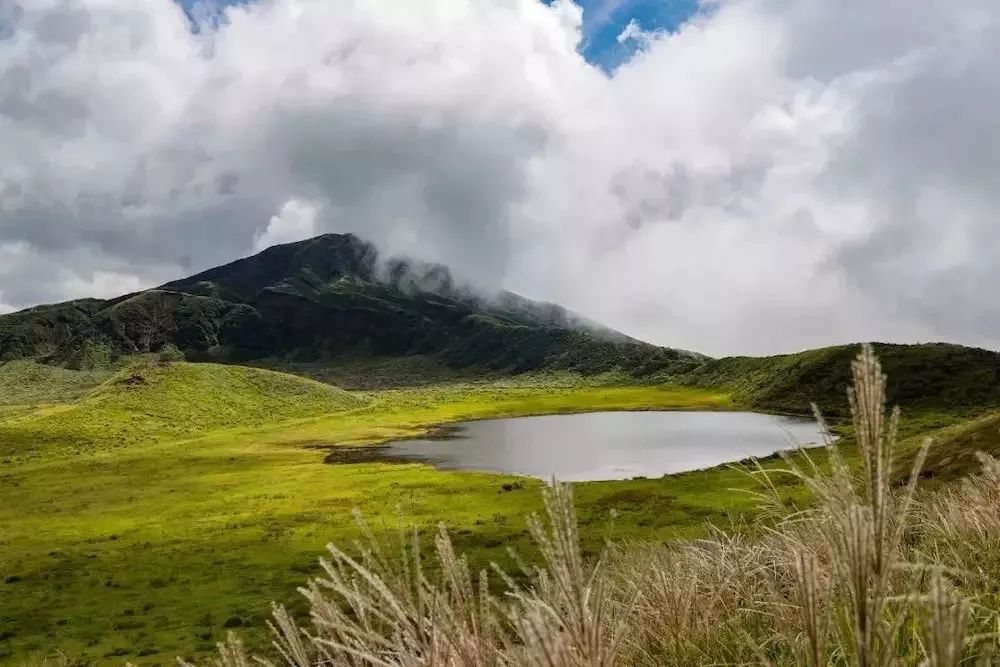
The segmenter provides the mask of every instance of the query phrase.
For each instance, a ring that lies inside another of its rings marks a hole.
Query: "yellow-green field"
[[[112,372],[74,375],[24,363],[0,365],[0,661],[17,665],[60,651],[73,661],[107,664],[172,664],[176,657],[210,654],[229,629],[238,628],[251,646],[264,640],[264,623],[273,599],[301,609],[295,589],[317,570],[316,562],[328,542],[348,543],[357,535],[351,512],[357,508],[386,531],[407,523],[429,528],[443,521],[476,565],[504,559],[506,546],[527,548],[524,515],[539,507],[538,481],[500,475],[442,471],[420,464],[323,464],[329,446],[367,444],[420,434],[436,424],[477,418],[597,410],[684,409],[730,409],[736,407],[726,395],[681,387],[604,385],[567,375],[350,394],[323,383],[274,372],[230,366],[168,364],[140,358]],[[755,498],[733,489],[750,489],[754,483],[741,471],[722,467],[664,478],[579,484],[576,493],[585,544],[592,553],[612,530],[614,537],[660,539],[701,534],[709,523],[729,524],[755,512]]]
[[[0,659],[16,664],[60,650],[70,658],[112,663],[169,664],[177,657],[210,652],[230,627],[241,627],[250,641],[260,640],[270,601],[296,602],[295,588],[312,572],[326,542],[350,540],[355,534],[351,516],[354,507],[389,528],[403,522],[431,526],[443,521],[453,529],[461,546],[481,561],[504,557],[504,547],[523,541],[523,516],[538,506],[537,482],[502,476],[439,471],[421,464],[324,465],[325,446],[373,442],[420,433],[437,423],[474,418],[605,409],[701,409],[730,407],[725,396],[693,389],[613,386],[465,385],[353,394],[297,377],[238,367],[157,363],[145,360],[104,376],[66,377],[46,395],[30,377],[40,372],[29,365],[0,368],[5,408],[0,420]],[[585,485],[578,491],[589,539],[594,546],[603,538],[612,506],[620,513],[613,529],[620,535],[663,535],[698,530],[702,522],[751,508],[750,499],[726,492],[729,487],[747,482],[729,470],[695,476]]]

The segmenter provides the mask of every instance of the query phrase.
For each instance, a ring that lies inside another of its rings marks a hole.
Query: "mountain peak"
[[[458,282],[447,267],[407,258],[381,258],[374,245],[352,234],[326,234],[306,240],[272,247],[254,255],[120,299],[57,304],[0,317],[0,359],[35,358],[60,363],[74,360],[87,345],[100,344],[119,354],[155,351],[170,342],[194,359],[240,360],[266,357],[332,361],[345,354],[382,356],[435,355],[447,364],[515,371],[554,367],[596,372],[619,367],[634,371],[657,370],[670,363],[690,361],[698,356],[637,341],[552,304],[540,303],[506,292],[485,296]]]

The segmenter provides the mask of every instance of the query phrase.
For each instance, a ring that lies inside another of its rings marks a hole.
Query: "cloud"
[[[311,238],[317,234],[316,226],[317,206],[311,202],[292,199],[283,204],[278,213],[271,217],[266,229],[262,233],[255,235],[255,251],[260,251],[272,246]]]
[[[648,33],[642,29],[638,21],[632,18],[629,22],[616,37],[616,41],[620,44],[632,41],[642,41],[643,39]]]
[[[930,0],[719,0],[672,34],[642,34],[643,50],[609,75],[580,57],[582,14],[577,5],[521,0],[331,3],[302,0],[265,0],[208,14],[197,31],[173,0],[0,0],[0,143],[0,299],[12,307],[151,285],[251,253],[261,245],[323,231],[356,232],[386,249],[447,263],[472,280],[559,302],[636,336],[710,353],[766,353],[860,339],[949,340],[1000,347],[1000,305],[994,305],[991,286],[1000,276],[995,212],[1000,209],[1000,11],[994,0],[956,0],[943,6]]]
[[[22,241],[0,244],[0,301],[7,311],[18,310],[28,306],[60,300],[87,298],[108,298],[134,292],[150,285],[162,283],[177,275],[181,269],[178,265],[146,266],[90,247],[55,249],[41,249]]]

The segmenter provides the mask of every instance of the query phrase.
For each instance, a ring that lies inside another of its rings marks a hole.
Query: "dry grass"
[[[586,562],[581,554],[570,487],[556,484],[545,491],[546,518],[531,517],[529,527],[540,552],[539,564],[517,573],[471,573],[443,529],[435,536],[433,553],[425,557],[417,534],[401,534],[398,550],[388,554],[372,532],[349,552],[330,545],[324,576],[302,589],[312,609],[308,628],[301,627],[280,606],[274,611],[275,660],[292,666],[486,666],[514,665],[563,666],[735,664],[881,667],[918,664],[940,667],[991,663],[999,617],[994,610],[1000,593],[1000,462],[984,457],[984,472],[959,486],[919,499],[916,482],[924,454],[917,457],[906,486],[893,486],[898,412],[885,413],[885,379],[870,347],[856,359],[850,402],[863,466],[857,471],[848,466],[829,442],[829,466],[789,464],[788,472],[804,480],[816,499],[808,510],[761,521],[754,538],[718,532],[712,539],[680,544],[611,546],[597,562]],[[268,661],[249,658],[236,637],[221,647],[219,664],[234,667]]]

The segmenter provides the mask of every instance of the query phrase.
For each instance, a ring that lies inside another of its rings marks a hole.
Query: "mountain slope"
[[[728,391],[737,400],[758,408],[807,414],[813,401],[827,414],[840,417],[848,412],[845,392],[850,380],[850,364],[858,351],[858,345],[845,345],[770,357],[734,357],[712,360],[672,379],[685,384]],[[911,408],[963,410],[1000,406],[1000,352],[941,343],[914,345],[880,344],[874,345],[888,379],[887,391],[890,404]]]
[[[556,305],[534,302],[509,292],[488,299],[458,285],[445,267],[398,259],[381,260],[373,246],[352,235],[329,235],[271,248],[259,254],[153,289],[107,301],[85,300],[40,307],[0,317],[0,360],[29,358],[58,363],[78,361],[88,344],[98,343],[120,354],[152,352],[169,343],[179,346],[191,359],[235,361],[272,357],[305,361],[333,359],[345,354],[378,356],[437,355],[451,366],[523,371],[547,368],[569,368],[589,373],[619,368],[638,373],[684,368],[703,359],[699,355],[646,344],[588,321]]]

